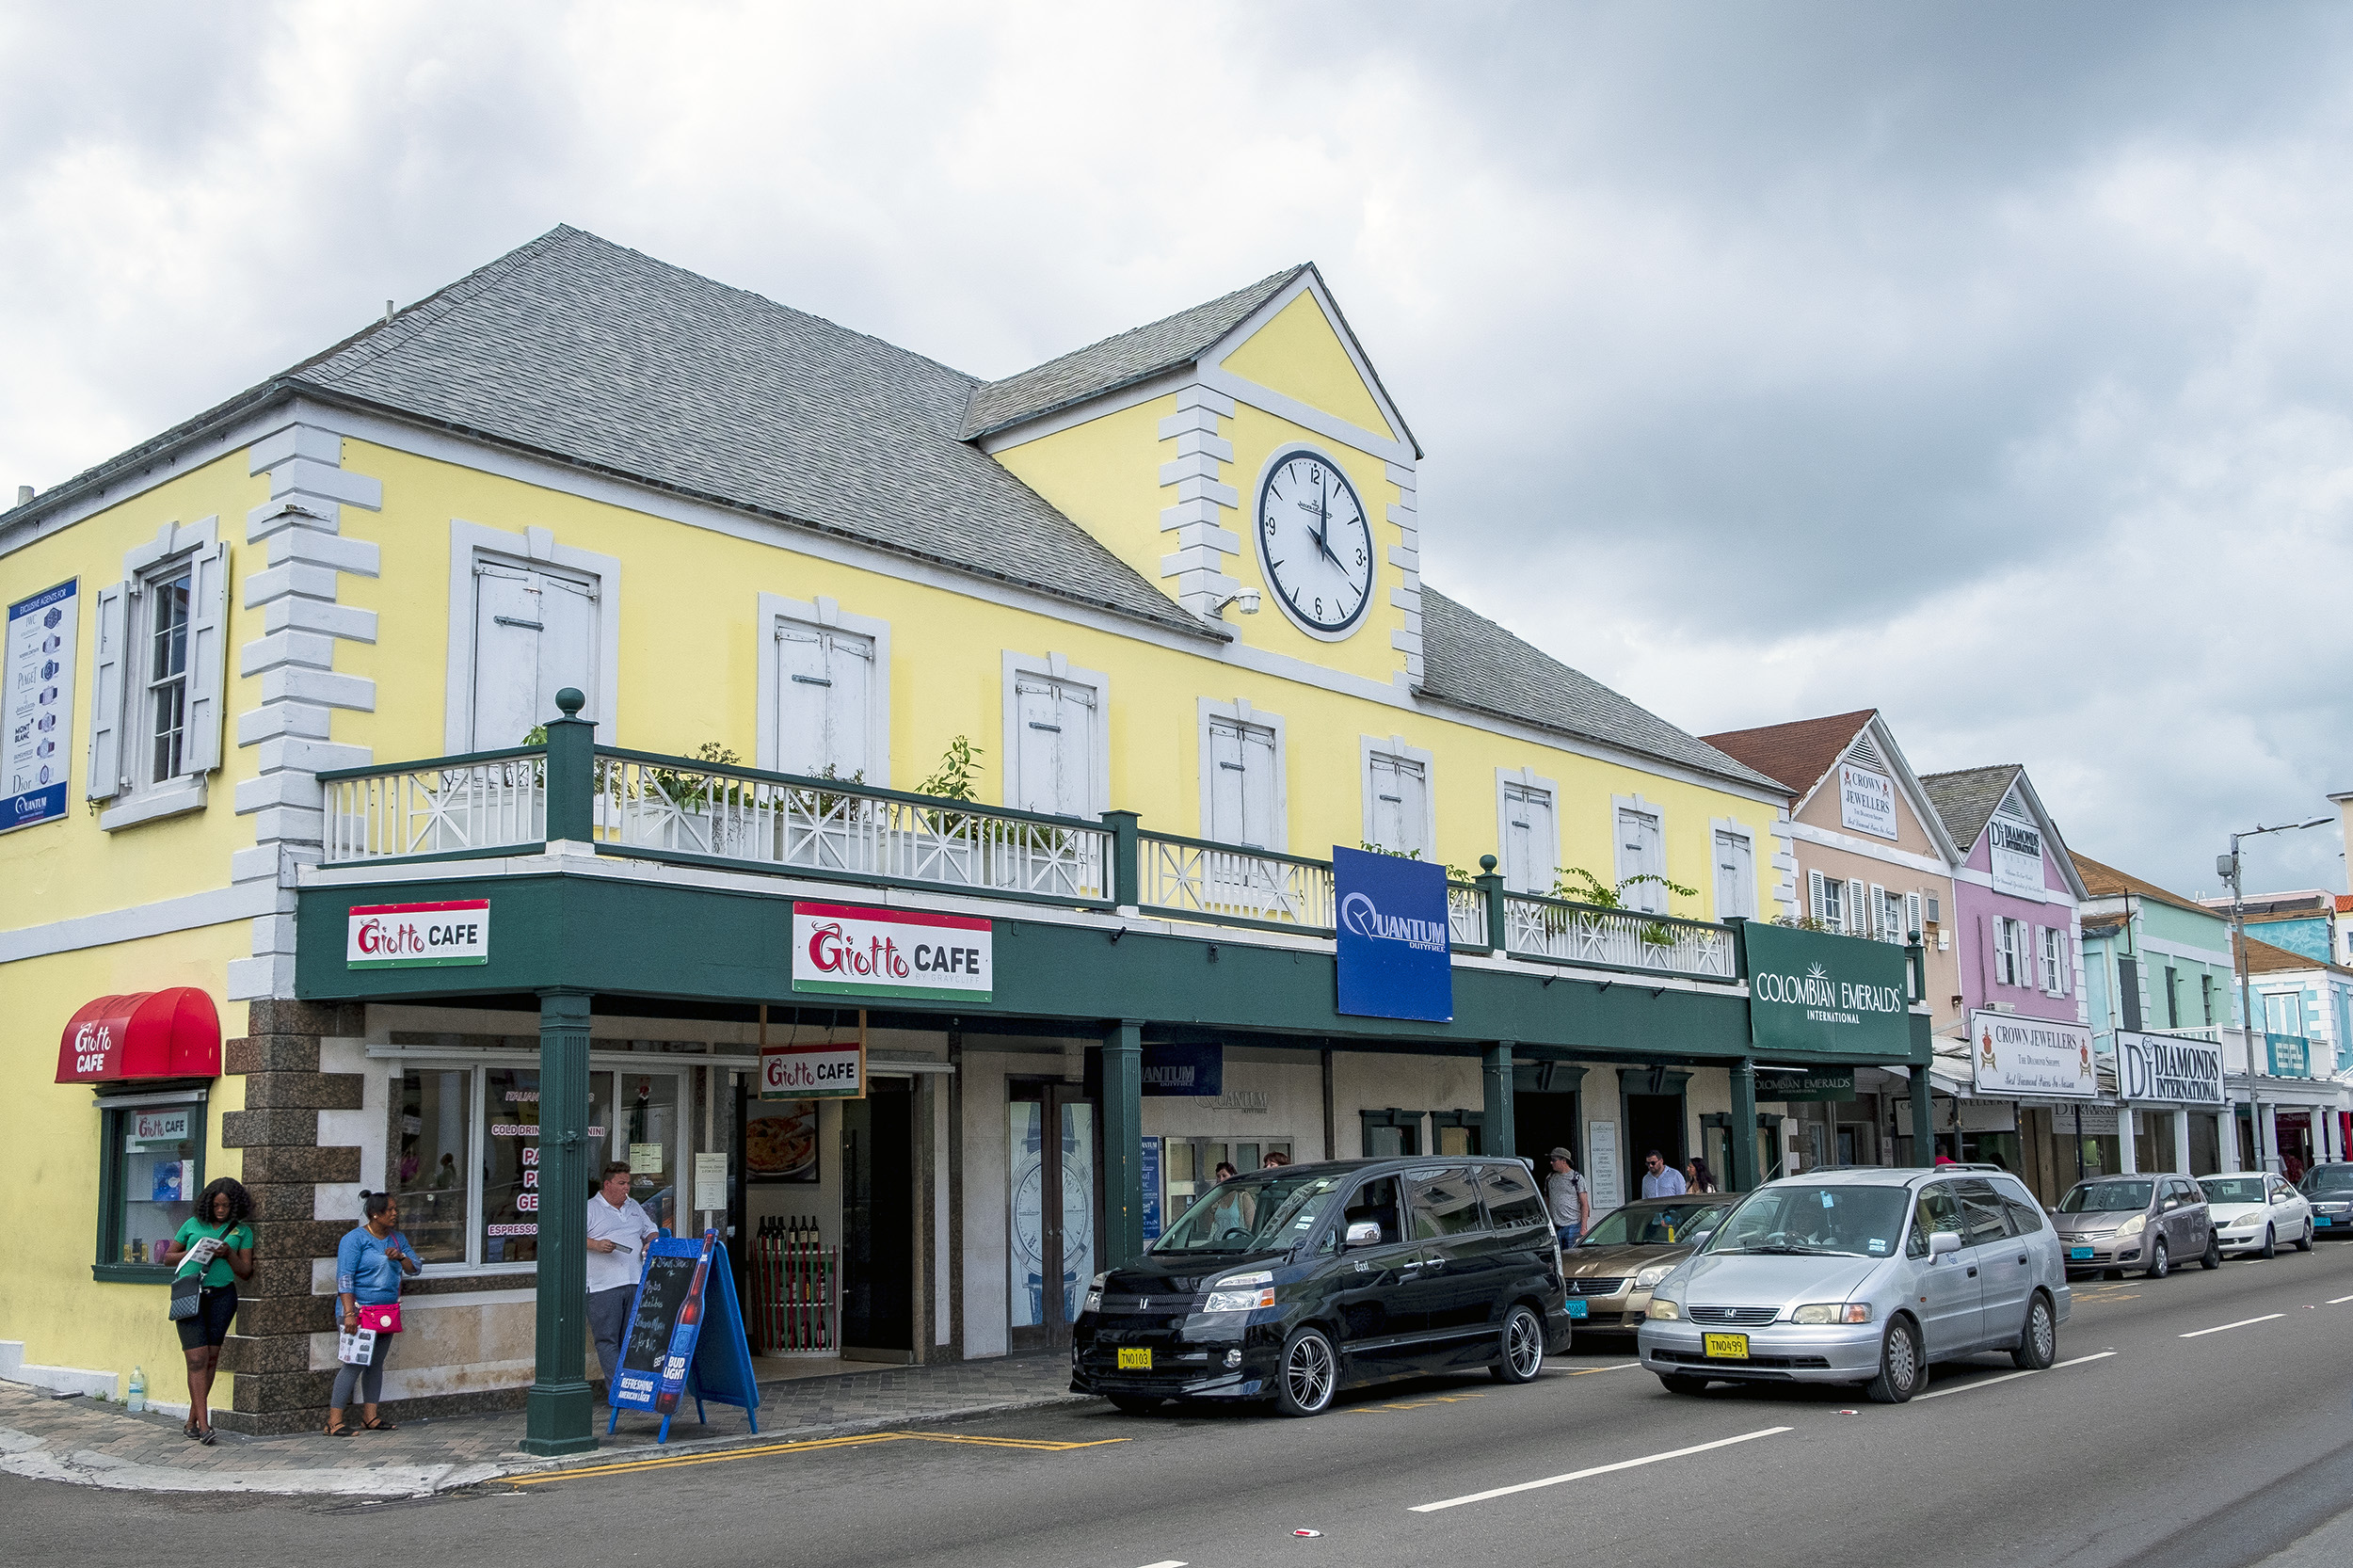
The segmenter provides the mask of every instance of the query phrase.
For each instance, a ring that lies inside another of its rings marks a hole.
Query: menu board
[[[682,1309],[697,1285],[702,1261],[697,1254],[665,1255],[658,1252],[651,1256],[635,1302],[635,1311],[623,1355],[623,1373],[638,1372],[658,1383]]]
[[[692,1395],[699,1421],[704,1400],[712,1400],[757,1411],[759,1393],[725,1250],[714,1232],[707,1231],[700,1240],[663,1238],[649,1246],[617,1372],[609,1392],[613,1430],[623,1408],[652,1412],[662,1416],[660,1441],[664,1441],[682,1398]]]
[[[69,791],[79,579],[60,584],[8,605],[4,645],[0,645],[0,833],[65,817]]]

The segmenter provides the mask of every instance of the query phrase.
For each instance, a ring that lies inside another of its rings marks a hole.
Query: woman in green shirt
[[[201,1193],[195,1213],[181,1225],[162,1261],[175,1267],[185,1266],[193,1250],[208,1241],[197,1313],[177,1322],[185,1360],[190,1396],[190,1414],[184,1428],[187,1436],[209,1447],[216,1441],[209,1418],[208,1400],[221,1347],[228,1335],[237,1303],[236,1279],[252,1277],[254,1235],[248,1222],[252,1208],[248,1193],[236,1179],[223,1176],[208,1185]]]

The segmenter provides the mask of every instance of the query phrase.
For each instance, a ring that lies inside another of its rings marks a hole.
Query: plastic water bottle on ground
[[[142,1412],[146,1407],[146,1383],[142,1367],[136,1366],[128,1386],[127,1408],[133,1412]]]

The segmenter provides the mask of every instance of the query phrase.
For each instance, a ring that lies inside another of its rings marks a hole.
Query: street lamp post
[[[2231,936],[2235,977],[2241,993],[2242,1036],[2248,1047],[2249,1078],[2258,1076],[2253,1049],[2250,980],[2245,944],[2243,879],[2239,847],[2241,840],[2266,834],[2305,829],[2324,824],[2335,819],[2323,817],[2302,823],[2256,827],[2231,835],[2229,853],[2217,858],[2217,870],[2228,882],[2232,890]],[[2260,1110],[2250,1097],[2250,1133],[2254,1146],[2254,1160],[2259,1166],[2262,1160]]]

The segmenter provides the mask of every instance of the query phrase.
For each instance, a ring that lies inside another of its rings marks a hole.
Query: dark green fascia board
[[[991,1002],[892,999],[881,1011],[938,1020],[1098,1022],[1107,1016],[1147,1019],[1153,1031],[1199,1030],[1311,1039],[1337,1048],[1474,1052],[1499,1038],[1529,1053],[1623,1054],[1630,1060],[1732,1061],[1752,1053],[1744,996],[1459,967],[1455,974],[1455,1018],[1449,1024],[1349,1016],[1336,1012],[1336,959],[1331,953],[1128,929],[1115,940],[1110,928],[1005,918],[997,920],[997,978]],[[829,1000],[793,996],[790,984],[791,901],[769,894],[551,872],[470,877],[459,872],[445,879],[303,888],[298,896],[297,992],[304,1000],[471,1002],[562,987],[616,998],[674,999],[691,1005],[772,1003],[828,1010]],[[352,970],[344,964],[347,913],[353,904],[491,898],[491,962],[480,966]],[[1913,1017],[1913,1060],[1929,1061],[1927,1017]],[[1873,1065],[1890,1060],[1885,1049],[1853,1059]]]

